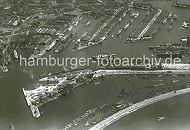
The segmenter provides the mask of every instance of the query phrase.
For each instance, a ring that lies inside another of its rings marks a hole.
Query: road
[[[163,100],[171,98],[177,96],[184,94],[190,93],[190,88],[186,88],[186,89],[179,90],[174,92],[170,92],[162,95],[156,96],[152,98],[147,99],[141,102],[139,102],[118,112],[114,114],[97,124],[89,129],[90,130],[101,130],[118,120],[125,116],[138,110],[139,109],[144,107],[155,103]]]
[[[94,75],[96,78],[96,75],[124,75],[139,74],[144,74],[142,75],[147,74],[190,74],[190,70],[141,70],[143,71],[139,70],[97,70]]]

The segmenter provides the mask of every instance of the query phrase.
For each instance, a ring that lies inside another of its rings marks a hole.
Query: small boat
[[[164,86],[166,84],[155,84],[154,86],[156,87],[160,86]]]
[[[85,26],[89,26],[91,22],[92,21],[88,21]]]
[[[121,34],[123,29],[121,29],[115,34],[118,36]]]
[[[94,85],[98,85],[102,82],[95,82]]]
[[[10,123],[10,128],[11,130],[15,130],[15,126],[14,128],[13,124]]]
[[[86,36],[88,32],[83,32],[85,33],[81,36],[84,37]]]
[[[157,117],[157,121],[161,121],[166,118],[164,117]]]
[[[3,66],[1,67],[3,71],[4,72],[8,72],[9,71],[7,67],[8,66]]]
[[[136,18],[139,16],[139,12],[136,12],[132,13],[131,17]]]
[[[173,83],[175,83],[179,81],[180,80],[172,80]]]
[[[122,19],[121,17],[118,21],[118,22],[122,21]]]
[[[16,59],[17,60],[19,58],[18,53],[15,49],[13,52],[15,60]]]
[[[129,27],[129,23],[125,25],[124,30],[128,30],[126,29]]]
[[[89,122],[87,121],[88,122],[84,125],[89,126]]]

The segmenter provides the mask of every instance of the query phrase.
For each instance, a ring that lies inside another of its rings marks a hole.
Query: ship
[[[172,55],[174,57],[181,57],[184,55],[180,52],[179,52],[175,51],[177,52],[173,51],[175,52],[169,51],[154,51],[157,56],[162,57],[168,57]]]
[[[108,55],[100,55],[94,56],[93,55],[92,60],[97,61],[99,59],[107,58],[108,60],[110,57],[114,58],[115,56],[115,54],[110,54]]]
[[[137,9],[150,10],[153,8],[152,5],[152,4],[144,2],[143,3],[141,2],[134,2],[133,4],[133,8]]]
[[[170,47],[173,48],[180,47],[184,47],[183,44],[179,43],[172,43],[168,42],[168,43],[161,44],[157,46],[151,46],[147,47],[150,49],[159,48],[166,48]]]
[[[171,56],[181,57],[187,55],[189,55],[190,53],[189,51],[190,49],[189,47],[179,43],[173,43],[175,44],[169,43],[164,43],[166,44],[162,44],[158,46],[149,46],[149,49],[153,50],[154,53],[159,56],[165,56],[167,57],[173,55]]]

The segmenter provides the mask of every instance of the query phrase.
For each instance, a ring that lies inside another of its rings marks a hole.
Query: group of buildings
[[[174,6],[182,8],[190,8],[190,1],[188,0],[174,0]]]
[[[60,44],[58,51],[63,51],[70,43],[73,38],[73,33],[69,30],[75,25],[73,25],[76,20],[80,14],[74,12],[76,8],[75,7],[75,1],[71,1],[63,0],[65,1],[51,0],[46,1],[40,0],[29,1],[19,0],[10,0],[8,1],[2,1],[0,5],[0,34],[1,37],[8,39],[6,42],[6,45],[1,43],[1,46],[7,46],[5,47],[1,47],[1,59],[4,60],[12,54],[14,50],[18,50],[18,52],[21,52],[29,50],[28,52],[32,52],[31,55],[32,58],[36,58],[42,56],[50,50],[56,45],[54,44]],[[8,71],[6,65],[1,65],[4,71]],[[0,63],[8,64],[4,62]]]
[[[153,51],[157,56],[162,57],[171,57],[169,56],[177,57],[181,58],[185,56],[189,56],[190,54],[190,39],[188,35],[187,37],[181,38],[181,43],[168,43],[162,44],[158,46],[150,46],[149,49],[153,50]]]

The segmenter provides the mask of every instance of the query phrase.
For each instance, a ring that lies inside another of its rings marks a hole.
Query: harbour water
[[[60,71],[61,67],[51,67],[53,68],[44,67],[21,67],[17,64],[13,64],[9,73],[0,74],[0,130],[9,130],[10,123],[12,123],[16,130],[61,130],[74,119],[79,117],[88,110],[101,105],[105,102],[112,102],[116,101],[122,88],[128,89],[129,88],[142,87],[150,85],[151,79],[144,82],[140,82],[135,78],[118,78],[115,80],[106,80],[98,85],[88,85],[82,86],[73,91],[70,96],[64,96],[54,101],[47,104],[39,109],[43,112],[42,115],[38,120],[33,118],[29,108],[28,108],[22,92],[22,88],[29,89],[34,88],[34,84],[39,75],[44,73]],[[107,130],[151,130],[190,130],[189,120],[190,122],[190,103],[189,101],[190,95],[183,95],[185,96],[176,97],[144,108],[120,120],[107,128]],[[178,9],[171,7],[171,1],[164,0],[160,1],[159,0],[153,2],[155,6],[166,8],[170,8],[175,13],[181,17],[174,25],[174,29],[170,32],[163,28],[158,33],[153,40],[134,43],[125,44],[127,32],[121,34],[119,39],[116,37],[107,39],[103,45],[93,47],[77,52],[71,53],[70,51],[73,46],[71,44],[63,54],[55,54],[55,56],[68,57],[90,57],[99,54],[108,54],[113,53],[121,57],[136,57],[144,55],[150,56],[153,54],[146,48],[151,45],[158,45],[164,42],[178,42],[180,38],[185,36],[190,33],[190,30],[181,30],[179,29],[183,21],[189,17],[190,10]],[[109,34],[109,38],[118,31],[119,25]],[[188,78],[178,85],[190,84]],[[158,116],[163,116],[166,118],[159,122],[156,120]],[[189,57],[183,58],[184,62],[189,62]],[[140,15],[138,19],[142,19]],[[124,26],[127,23],[123,22]],[[24,68],[25,71],[21,70]]]
[[[118,121],[106,128],[104,129],[107,130],[126,130],[124,129],[133,130],[189,130],[190,128],[190,126],[188,122],[190,121],[189,114],[190,110],[189,112],[190,105],[188,100],[190,97],[190,95],[188,94],[186,95],[185,95],[177,97],[164,101],[155,104],[142,109],[136,112],[129,115]],[[159,117],[165,117],[163,120],[159,121],[156,119]]]

